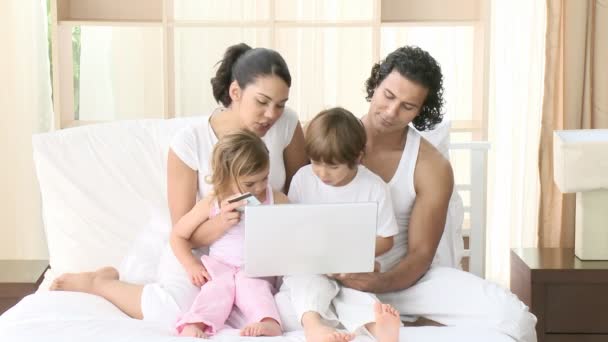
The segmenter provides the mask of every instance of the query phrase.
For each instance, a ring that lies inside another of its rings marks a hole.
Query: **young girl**
[[[269,166],[269,153],[263,141],[251,131],[240,130],[223,136],[214,147],[209,180],[214,191],[201,200],[185,215],[180,219],[172,231],[171,246],[177,258],[190,276],[192,283],[202,287],[190,309],[179,318],[176,327],[180,335],[206,338],[222,328],[234,305],[240,309],[249,323],[240,333],[244,336],[282,336],[279,314],[273,296],[273,285],[266,279],[246,277],[243,272],[245,227],[238,212],[233,211],[215,231],[209,231],[211,241],[215,241],[209,247],[209,255],[205,255],[199,260],[192,254],[189,239],[201,220],[220,215],[220,207],[227,205],[229,199],[243,193],[250,192],[263,204],[284,203],[288,202],[286,196],[279,192],[274,192],[268,184]]]

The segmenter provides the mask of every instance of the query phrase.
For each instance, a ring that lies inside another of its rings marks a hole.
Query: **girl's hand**
[[[241,212],[237,211],[236,208],[246,205],[246,200],[238,201],[240,202],[229,203],[228,200],[223,200],[219,215],[217,216],[221,223],[224,228],[227,229],[233,226],[239,222],[241,217]]]
[[[194,263],[185,268],[189,276],[191,281],[194,286],[200,287],[204,285],[207,281],[211,280],[211,278],[203,264],[199,262],[198,263]]]

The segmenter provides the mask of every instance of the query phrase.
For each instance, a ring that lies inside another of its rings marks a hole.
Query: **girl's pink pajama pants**
[[[177,329],[180,333],[185,325],[195,323],[204,323],[207,327],[204,332],[212,335],[222,328],[232,310],[233,305],[239,307],[249,323],[258,322],[265,318],[271,318],[281,324],[277,308],[272,291],[272,286],[269,281],[259,278],[248,278],[240,267],[234,266],[204,254],[201,259],[212,279],[201,287],[200,291],[190,309],[179,318],[177,324]]]

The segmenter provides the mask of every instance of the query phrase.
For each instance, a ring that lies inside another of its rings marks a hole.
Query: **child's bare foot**
[[[282,332],[281,328],[277,321],[273,319],[265,319],[260,322],[251,324],[243,328],[240,333],[241,336],[281,336]]]
[[[375,325],[373,333],[378,342],[399,342],[399,328],[401,327],[400,314],[395,308],[388,304],[383,304],[379,302],[374,303]]]
[[[89,293],[94,293],[94,288],[97,281],[104,280],[117,280],[119,277],[118,271],[112,267],[104,267],[94,272],[66,273],[61,275],[54,280],[49,288],[52,291],[69,291]]]
[[[189,337],[204,338],[208,338],[208,336],[204,331],[204,326],[200,326],[199,324],[188,324],[184,326],[182,330],[179,334],[180,336]]]
[[[310,325],[305,328],[305,334],[307,342],[347,342],[352,340],[355,338],[354,334],[338,331],[335,329],[325,325],[321,324],[315,324],[317,325],[310,326]]]

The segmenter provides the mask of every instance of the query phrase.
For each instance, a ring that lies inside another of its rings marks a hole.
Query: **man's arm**
[[[364,291],[378,293],[390,292],[405,289],[411,286],[423,276],[429,268],[433,259],[444,229],[449,201],[453,190],[453,174],[449,162],[434,148],[427,142],[422,140],[414,177],[414,182],[416,193],[416,198],[410,218],[408,229],[408,243],[407,254],[400,263],[390,270],[382,273],[349,274],[336,277],[345,286]]]

